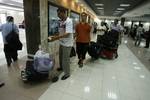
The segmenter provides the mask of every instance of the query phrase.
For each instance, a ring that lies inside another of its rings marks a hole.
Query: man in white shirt
[[[119,40],[118,41],[120,45],[121,43],[122,34],[124,29],[121,25],[118,24],[118,19],[116,19],[113,21],[115,22],[110,25],[110,30],[114,30],[118,32],[119,32]]]
[[[113,21],[115,22],[110,25],[110,30],[115,30],[119,32],[120,33],[123,29],[123,27],[122,26],[118,24],[118,19],[116,19]]]
[[[98,31],[97,35],[104,35],[107,30],[106,26],[105,26],[103,21],[102,21],[100,26],[98,27],[97,31]]]
[[[138,26],[137,30],[135,43],[135,46],[139,46],[142,38],[141,36],[143,33],[143,24],[139,24],[139,28]]]
[[[59,52],[59,56],[60,68],[56,69],[59,71],[63,70],[65,74],[64,75],[61,79],[64,80],[68,78],[69,76],[70,78],[70,55],[71,49],[73,45],[73,24],[72,20],[68,17],[67,17],[66,13],[66,9],[62,8],[58,8],[57,13],[59,18],[61,19],[59,27],[59,35],[55,36],[51,36],[47,38],[51,41],[58,40],[59,38],[60,45]]]

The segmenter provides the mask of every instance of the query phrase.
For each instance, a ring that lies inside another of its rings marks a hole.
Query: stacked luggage
[[[31,81],[37,81],[41,80],[46,79],[49,77],[49,71],[53,69],[54,65],[54,61],[51,56],[47,53],[44,52],[40,50],[38,51],[37,52],[34,57],[35,58],[31,60],[27,60],[26,62],[26,66],[25,69],[21,71],[21,77],[24,82]]]
[[[119,32],[115,31],[116,30],[112,30],[108,32],[108,33],[101,36],[102,35],[97,36],[97,43],[92,43],[94,42],[90,43],[95,45],[90,45],[89,50],[88,52],[91,57],[92,57],[92,59],[94,54],[100,57],[109,59],[113,59],[118,57],[117,51],[118,47]]]

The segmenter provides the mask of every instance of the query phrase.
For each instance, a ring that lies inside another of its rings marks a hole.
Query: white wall
[[[24,13],[23,12],[11,11],[7,11],[7,16],[13,16],[14,18],[14,23],[17,24],[22,23],[22,22],[24,19]]]
[[[2,24],[6,23],[6,14],[4,13],[0,13],[0,24]]]
[[[6,17],[9,16],[13,16],[14,18],[14,23],[18,25],[21,23],[22,23],[22,22],[24,19],[24,12],[17,11],[11,10],[3,10],[3,12],[0,12],[0,23],[5,23],[6,21]],[[5,13],[5,17],[4,15]]]
[[[148,31],[150,26],[150,22],[143,22],[145,23],[141,23],[143,24],[143,29],[144,27],[145,31]]]
[[[128,26],[130,29],[132,22],[130,21],[126,21],[124,24],[124,26]]]

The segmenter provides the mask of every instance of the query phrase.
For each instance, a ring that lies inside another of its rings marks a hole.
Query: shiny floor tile
[[[104,59],[92,60],[87,54],[87,59],[84,64],[84,68],[79,68],[77,64],[78,59],[76,57],[72,58],[71,59],[71,76],[66,80],[62,80],[60,79],[63,74],[62,72],[59,77],[59,81],[55,83],[51,83],[50,79],[45,82],[40,83],[36,84],[24,84],[20,79],[20,68],[25,66],[26,57],[24,57],[26,54],[25,46],[23,51],[20,51],[19,55],[21,59],[19,59],[18,64],[13,63],[11,68],[7,68],[5,63],[3,53],[0,53],[0,59],[3,59],[3,60],[0,66],[0,75],[5,82],[6,82],[6,86],[2,87],[0,90],[0,96],[2,100],[10,100],[10,98],[12,98],[11,100],[149,100],[150,96],[150,86],[149,88],[150,80],[150,73],[146,64],[141,63],[141,59],[138,59],[139,56],[135,56],[135,52],[133,52],[131,51],[138,48],[133,47],[133,44],[129,44],[132,48],[129,49],[128,43],[126,44],[122,43],[119,47],[118,52],[119,56],[117,59],[111,60]],[[142,44],[140,48],[141,50],[136,52],[137,54],[141,55],[145,53],[147,54],[150,53],[149,49],[145,52],[141,47],[143,46]],[[23,54],[22,56],[22,52],[24,52]],[[23,35],[22,38],[24,38]],[[147,55],[146,58],[147,60]]]

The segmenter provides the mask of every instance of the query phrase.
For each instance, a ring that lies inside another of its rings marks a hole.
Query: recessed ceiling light
[[[105,4],[95,3],[96,6],[103,6]]]
[[[97,7],[99,8],[96,9],[103,10],[104,8]]]
[[[125,10],[125,8],[117,8],[117,10]]]
[[[17,4],[8,3],[7,4],[11,5],[15,5]]]
[[[131,5],[129,4],[120,4],[121,7],[129,7]]]
[[[83,7],[83,4],[81,4],[81,7]]]

